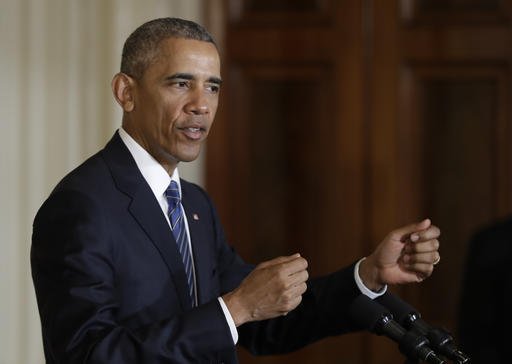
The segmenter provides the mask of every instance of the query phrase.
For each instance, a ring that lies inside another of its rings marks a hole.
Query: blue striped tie
[[[171,182],[165,193],[168,203],[168,214],[171,225],[171,228],[183,261],[188,282],[189,294],[192,300],[193,306],[196,306],[194,277],[191,253],[189,247],[185,225],[183,211],[178,186],[175,181],[171,181]]]

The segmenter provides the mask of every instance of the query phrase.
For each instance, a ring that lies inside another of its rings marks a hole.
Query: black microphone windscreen
[[[376,299],[379,303],[389,309],[395,318],[396,321],[405,327],[409,326],[408,323],[411,314],[414,314],[418,319],[420,316],[417,310],[397,296],[387,291],[385,294],[381,296]]]
[[[357,326],[375,333],[380,323],[383,316],[390,315],[389,311],[385,308],[379,304],[377,304],[371,299],[365,295],[361,294],[353,301],[349,309],[349,314],[352,320]]]

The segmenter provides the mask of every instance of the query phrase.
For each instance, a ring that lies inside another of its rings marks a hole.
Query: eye
[[[189,86],[189,82],[187,81],[177,81],[176,83],[175,81],[175,86],[179,87],[180,88],[188,88]]]
[[[186,89],[190,88],[190,81],[185,79],[179,79],[175,78],[171,80],[168,80],[167,85],[170,87],[180,89]]]
[[[206,89],[210,92],[214,94],[217,94],[220,90],[220,86],[217,84],[210,84],[208,85],[207,85]]]

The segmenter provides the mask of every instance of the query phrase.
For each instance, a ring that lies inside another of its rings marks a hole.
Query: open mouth
[[[185,128],[188,130],[192,132],[198,132],[202,130],[201,128],[195,127],[191,127],[189,128]]]
[[[192,140],[200,140],[203,136],[205,130],[204,128],[196,127],[185,127],[187,128],[182,128],[178,129],[183,132],[186,137]]]

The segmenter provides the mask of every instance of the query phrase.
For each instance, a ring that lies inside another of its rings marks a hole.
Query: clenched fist
[[[306,282],[308,278],[307,261],[298,254],[276,258],[259,264],[242,282],[238,288],[222,297],[236,325],[239,326],[246,322],[264,320],[286,314],[298,306],[307,287]]]
[[[360,264],[359,274],[366,287],[375,290],[379,290],[382,286],[387,285],[404,284],[416,282],[420,282],[431,275],[435,265],[440,261],[439,246],[440,229],[433,225],[428,218],[420,222],[408,225],[392,231],[377,247],[373,253],[365,260]]]

